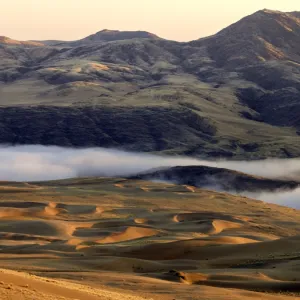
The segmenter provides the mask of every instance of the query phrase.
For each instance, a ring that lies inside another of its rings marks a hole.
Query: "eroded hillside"
[[[78,41],[69,42],[59,41],[19,42],[4,37],[0,39],[0,114],[7,117],[0,118],[1,143],[37,143],[57,145],[118,147],[143,151],[159,151],[200,156],[244,158],[287,157],[299,156],[299,105],[300,69],[299,65],[300,21],[298,13],[284,13],[264,10],[247,17],[210,37],[187,43],[181,43],[165,40],[146,32],[125,32],[105,30]],[[47,124],[50,117],[56,125],[55,129]],[[143,131],[145,138],[141,137],[137,131]],[[37,128],[35,134],[31,128]]]

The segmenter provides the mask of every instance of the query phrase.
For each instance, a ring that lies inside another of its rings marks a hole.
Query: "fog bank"
[[[0,146],[0,180],[19,181],[38,181],[60,179],[76,177],[101,176],[128,176],[154,168],[163,166],[190,165],[201,164],[200,160],[183,157],[167,157],[151,155],[140,153],[133,153],[111,149],[98,148],[78,149],[65,148],[53,146],[6,146]]]
[[[221,160],[212,162],[188,157],[170,156],[160,156],[141,153],[126,152],[112,149],[98,148],[79,149],[65,148],[53,146],[38,146],[0,146],[0,180],[25,181],[29,181],[59,179],[74,177],[93,176],[126,176],[149,170],[153,168],[174,166],[197,165],[203,165],[215,167],[226,168],[243,172],[254,175],[272,178],[287,178],[296,180],[300,178],[300,159],[269,159],[261,161],[229,161]]]
[[[254,175],[272,178],[283,178],[295,180],[300,180],[300,159],[269,159],[261,161],[228,161],[224,160],[214,161],[207,161],[194,158],[174,156],[161,156],[142,153],[134,153],[111,149],[98,148],[78,149],[66,148],[51,146],[0,146],[0,180],[5,181],[38,181],[71,178],[76,177],[103,176],[113,177],[114,176],[127,176],[146,171],[153,168],[177,166],[198,165],[202,165],[230,169]],[[259,194],[253,193],[247,195],[255,198],[274,203],[300,208],[300,205],[297,204],[300,197],[300,188],[291,192],[263,193]]]
[[[255,199],[264,201],[270,203],[286,206],[297,209],[300,209],[300,188],[296,189],[291,191],[280,191],[272,193],[249,193],[245,192],[241,194],[244,195],[244,196]]]

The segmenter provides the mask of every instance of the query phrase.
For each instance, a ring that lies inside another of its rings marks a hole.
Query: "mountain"
[[[201,39],[195,42],[196,45],[205,45],[213,58],[219,66],[225,66],[229,68],[234,68],[240,66],[253,65],[253,63],[265,62],[271,60],[283,60],[300,61],[300,51],[299,47],[300,37],[300,22],[299,13],[284,13],[276,11],[266,10],[261,10],[250,16],[244,18],[238,22],[224,29],[215,35],[205,39]]]
[[[296,157],[300,155],[300,33],[299,12],[287,13],[263,10],[245,18],[212,36],[185,43],[165,40],[147,32],[128,32],[105,30],[80,40],[71,42],[55,41],[34,42],[36,46],[21,42],[0,42],[0,143],[57,145],[68,146],[97,146],[114,147],[137,151],[144,151],[205,157],[222,157],[240,159],[254,159],[270,157]]]
[[[300,18],[300,12],[299,11],[296,11],[288,13],[290,14],[297,18]]]
[[[101,42],[116,41],[120,40],[137,39],[154,39],[159,37],[151,33],[144,31],[127,31],[111,30],[105,29],[101,31],[100,31],[81,40],[79,40],[83,43],[88,42]]]
[[[239,77],[256,84],[245,89],[242,86],[237,92],[239,99],[249,107],[259,113],[263,121],[272,125],[289,126],[299,128],[300,124],[299,114],[300,112],[299,101],[300,79],[299,75],[300,51],[300,12],[284,13],[277,11],[263,10],[244,18],[238,22],[221,31],[214,36],[194,42],[195,45],[200,46],[204,45],[215,62],[217,67],[221,67],[234,72],[239,71]]]
[[[203,188],[217,189],[217,190],[233,192],[272,192],[282,190],[293,190],[300,186],[300,183],[292,181],[288,181],[276,179],[270,179],[254,176],[239,172],[227,169],[204,166],[177,166],[179,167],[163,168],[157,170],[149,171],[132,177],[132,179],[155,180],[171,182],[178,184],[183,184]]]
[[[159,37],[154,34],[144,31],[127,31],[111,30],[105,29],[79,40],[69,42],[61,41],[42,41],[40,42],[52,46],[61,46],[74,47],[90,45],[98,43],[117,41],[129,40],[136,39],[159,39]]]
[[[0,45],[14,46],[18,46],[35,47],[40,47],[44,46],[44,44],[39,42],[29,41],[22,41],[14,40],[8,37],[4,36],[0,36]]]

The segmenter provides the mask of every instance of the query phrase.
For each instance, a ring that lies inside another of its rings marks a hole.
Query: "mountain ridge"
[[[40,42],[34,41],[23,41],[15,40],[5,36],[0,36],[0,44],[8,45],[12,45],[17,46],[17,45],[22,46],[33,46],[40,47],[44,46],[44,44]]]
[[[87,41],[94,38],[96,42],[98,38],[101,41],[122,40],[136,38],[154,38],[163,39],[156,34],[143,30],[127,30],[109,29],[105,28],[100,30],[93,34],[91,34],[80,39],[70,41],[56,40],[34,40],[22,41],[14,40],[8,37],[4,36],[0,36],[0,41],[3,37],[14,41],[17,43],[29,43],[34,42],[43,44],[43,42],[60,43],[73,43],[86,40]],[[283,12],[275,10],[267,9],[265,8],[245,17],[238,21],[217,32],[216,34],[210,36],[204,37],[199,38],[194,40],[185,42],[180,42],[184,44],[209,38],[221,33],[225,30],[228,29],[237,24],[245,19],[252,18],[261,14],[268,15],[276,15],[281,16],[286,15],[292,17],[296,19],[300,19],[300,11]]]
[[[183,43],[162,39],[150,34],[152,38],[135,38],[137,33],[147,37],[150,33],[130,32],[131,39],[99,41],[104,33],[115,39],[115,35],[124,37],[124,32],[107,30],[99,32],[95,42],[81,40],[70,42],[45,41],[45,46],[31,47],[25,44],[8,45],[0,44],[0,114],[4,116],[0,122],[1,142],[14,144],[35,143],[75,146],[103,146],[112,147],[117,146],[129,150],[154,151],[197,156],[257,159],[268,157],[299,157],[300,127],[300,20],[291,13],[272,12],[264,10],[242,19],[213,36],[191,42]],[[55,124],[61,124],[55,130],[47,125],[47,114],[51,114]],[[177,128],[178,136],[163,125],[163,113],[169,126]],[[146,138],[136,134],[137,123]],[[99,136],[91,139],[85,127]],[[89,123],[76,122],[78,117]],[[34,124],[37,136],[30,124]],[[121,131],[123,138],[117,137]],[[178,128],[176,117],[180,120]]]
[[[240,65],[245,65],[273,60],[291,60],[300,61],[300,54],[298,46],[300,39],[300,19],[289,13],[284,13],[276,11],[266,10],[262,10],[244,18],[220,31],[216,34],[203,40],[201,39],[193,42],[193,44],[200,46],[204,43],[207,45],[213,57],[221,67],[235,68]]]
[[[300,186],[300,182],[277,179],[272,179],[256,176],[224,168],[219,168],[199,165],[201,166],[180,166],[165,168],[160,168],[157,170],[152,170],[129,177],[131,179],[150,180],[154,181],[171,182],[175,184],[194,186],[200,188],[205,188],[220,191],[243,193],[241,192],[254,192],[258,193],[263,192],[273,192],[294,190]]]

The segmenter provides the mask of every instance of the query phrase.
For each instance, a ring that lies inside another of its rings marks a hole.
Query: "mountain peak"
[[[151,33],[146,31],[124,31],[114,30],[104,29],[83,39],[79,41],[82,42],[104,42],[115,41],[131,39],[153,39],[160,38],[154,34]]]
[[[11,41],[11,39],[5,36],[0,36],[0,43],[7,43]]]
[[[257,13],[264,13],[273,14],[277,12],[278,11],[268,9],[266,8],[263,9],[256,12]]]
[[[254,16],[258,14],[273,15],[273,16],[278,15],[288,15],[289,17],[293,16],[292,17],[300,18],[300,11],[285,12],[274,10],[267,9],[263,9],[263,10],[258,11],[251,16]]]
[[[300,13],[299,11],[287,12],[278,11],[276,10],[265,9],[258,11],[255,13],[247,17],[267,16],[270,17],[275,17],[273,18],[280,17],[296,18],[300,18]]]
[[[13,46],[27,46],[36,47],[45,46],[42,43],[30,41],[21,41],[15,40],[5,36],[0,36],[0,44],[8,45]]]
[[[250,34],[256,31],[265,32],[272,35],[280,27],[289,31],[290,31],[291,27],[299,27],[300,25],[298,21],[296,16],[300,13],[295,12],[291,13],[287,13],[268,9],[263,9],[243,18],[239,21],[220,31],[220,33],[228,31],[233,29],[236,31],[244,31],[246,34],[246,30],[250,30]],[[279,34],[279,32],[276,33]]]
[[[112,30],[108,29],[104,29],[96,33],[116,33],[121,31],[118,30]]]
[[[207,40],[198,40],[199,45],[206,45],[214,60],[221,66],[236,66],[252,64],[255,62],[262,62],[270,60],[289,60],[300,61],[300,53],[299,49],[300,39],[300,12],[288,13],[264,9],[246,17],[224,29]]]
[[[266,8],[264,9],[263,9],[257,12],[258,13],[275,14],[281,14],[282,12],[275,10],[271,10]]]

